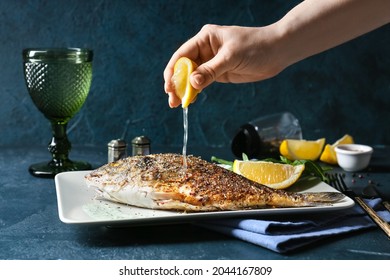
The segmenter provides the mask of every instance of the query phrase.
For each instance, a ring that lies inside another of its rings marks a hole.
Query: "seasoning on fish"
[[[334,203],[342,199],[344,195],[338,192],[304,193],[297,193],[275,190],[252,181],[212,163],[206,161],[194,156],[187,156],[187,169],[183,170],[183,156],[178,154],[156,154],[128,157],[115,162],[109,163],[93,171],[85,176],[85,180],[88,186],[96,188],[102,197],[109,200],[143,208],[188,211],[209,211],[232,210],[255,209],[259,208],[316,206]]]

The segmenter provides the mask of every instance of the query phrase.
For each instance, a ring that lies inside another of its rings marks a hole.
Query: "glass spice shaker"
[[[148,155],[152,152],[151,151],[150,145],[151,143],[150,139],[145,136],[138,136],[133,139],[131,143],[132,143],[132,155],[135,156],[144,155]]]

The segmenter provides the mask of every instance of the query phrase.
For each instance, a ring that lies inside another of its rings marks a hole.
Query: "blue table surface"
[[[380,229],[374,228],[330,238],[287,254],[279,254],[264,248],[199,227],[189,224],[161,225],[124,228],[112,228],[95,225],[74,225],[64,224],[59,220],[54,180],[32,177],[27,170],[30,164],[47,160],[50,156],[45,147],[0,147],[0,166],[2,173],[0,180],[0,259],[44,259],[113,260],[130,259],[145,260],[168,259],[189,260],[212,259],[224,260],[235,259],[315,259],[390,259],[390,241]],[[369,180],[374,181],[385,198],[390,200],[390,148],[376,146],[370,169],[363,174],[364,178],[352,177],[352,174],[347,173],[347,181],[355,187],[361,186]],[[73,159],[90,161],[96,168],[107,161],[107,147],[74,147],[71,153]],[[212,155],[232,160],[232,155],[225,149],[198,149],[189,147],[189,152],[209,160]],[[180,148],[157,148],[152,152],[180,152]]]

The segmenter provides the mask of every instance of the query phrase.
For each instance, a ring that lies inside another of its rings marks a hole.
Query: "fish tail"
[[[297,207],[314,206],[329,205],[339,201],[345,197],[345,195],[341,193],[337,192],[320,192],[312,193],[280,193],[272,198],[269,202],[269,206],[284,207]]]
[[[337,192],[319,192],[317,193],[305,193],[304,195],[309,202],[318,203],[333,203],[338,201],[344,198],[345,196],[344,194]]]

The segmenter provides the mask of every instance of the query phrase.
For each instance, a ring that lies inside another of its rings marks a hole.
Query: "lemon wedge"
[[[323,150],[325,143],[325,138],[321,138],[317,140],[307,140],[287,139],[283,140],[279,148],[280,154],[285,157],[291,160],[309,160],[316,161],[320,156]]]
[[[329,164],[336,165],[338,164],[336,155],[335,148],[336,147],[341,144],[354,144],[354,142],[353,137],[348,134],[346,134],[338,140],[333,144],[326,144],[324,150],[321,155],[320,157],[320,161],[324,162]]]
[[[304,164],[294,166],[289,164],[285,164],[275,163],[264,161],[247,161],[235,160],[233,164],[233,172],[241,175],[247,178],[258,183],[262,184],[274,189],[284,189],[289,187],[297,181],[301,175],[305,168]]]
[[[337,164],[337,161],[336,154],[333,146],[329,144],[326,144],[322,153],[320,157],[320,161],[330,164],[335,165]]]
[[[182,108],[186,108],[193,102],[200,91],[196,89],[191,85],[190,80],[190,74],[199,66],[195,62],[190,59],[186,57],[182,57],[177,60],[174,66],[174,73],[171,79],[173,83],[175,88],[176,94],[181,100],[182,104]]]

